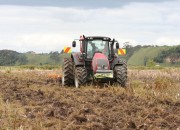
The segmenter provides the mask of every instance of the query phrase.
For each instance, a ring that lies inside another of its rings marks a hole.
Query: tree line
[[[9,66],[18,65],[23,65],[27,63],[27,58],[24,54],[16,52],[17,51],[5,50],[0,50],[0,66],[4,66],[9,65]]]
[[[8,66],[23,65],[27,65],[28,63],[28,58],[26,54],[31,55],[31,53],[30,52],[24,53],[19,53],[15,51],[11,50],[0,50],[0,66]],[[53,51],[48,54],[49,59],[48,59],[50,64],[50,62],[56,63],[59,63],[61,61],[60,54],[62,54],[57,51]],[[32,54],[36,54],[33,56],[39,55],[34,53]],[[41,55],[43,55],[42,53]],[[41,63],[40,65],[42,65]]]
[[[167,58],[169,59],[170,63],[174,64],[180,62],[179,59],[180,61],[180,45],[173,47],[167,50],[160,51],[162,52],[158,54],[158,56],[154,58],[154,61],[158,63],[164,63]]]
[[[19,53],[15,51],[9,50],[0,50],[0,66],[6,66],[23,65],[27,65],[28,63],[28,59],[27,55],[31,55],[32,52],[23,53]],[[168,47],[168,49],[161,51],[160,52],[155,58],[151,59],[148,58],[150,57],[145,57],[144,60],[144,65],[147,66],[147,63],[153,62],[158,63],[163,63],[167,62],[166,59],[168,59],[170,63],[174,64],[180,62],[180,45],[176,46],[170,47]],[[135,52],[142,48],[153,47],[159,47],[157,46],[150,46],[152,45],[140,46],[142,45],[132,46],[131,44],[127,43],[125,43],[123,47],[124,48],[126,48],[127,53],[125,54],[127,55],[122,57],[128,61],[129,59],[134,53]],[[50,52],[48,55],[49,58],[47,59],[50,60],[46,63],[50,63],[52,62],[56,64],[59,64],[62,60],[63,58],[68,56],[68,54],[63,54],[63,49],[61,52],[55,51]],[[35,54],[35,52],[32,53],[36,55],[35,56],[39,54]],[[42,53],[41,55],[43,55]],[[42,65],[41,63],[40,65]]]

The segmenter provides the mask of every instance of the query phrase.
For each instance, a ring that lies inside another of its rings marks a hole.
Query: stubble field
[[[59,70],[48,71],[50,70],[13,70],[9,71],[5,70],[0,70],[0,129],[16,130],[56,130],[65,129],[70,130],[74,129],[105,130],[111,129],[116,130],[123,129],[127,130],[136,129],[148,130],[157,129],[167,129],[180,130],[180,69],[145,70],[128,69],[128,87],[125,89],[115,85],[113,86],[103,85],[99,86],[90,84],[77,89],[73,87],[62,87],[61,84],[53,81],[47,83],[47,75],[51,73],[61,74]]]

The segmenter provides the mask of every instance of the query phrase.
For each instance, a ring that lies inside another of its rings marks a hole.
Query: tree
[[[125,42],[123,46],[124,49],[125,47],[126,51],[126,56],[122,56],[127,60],[133,55],[135,51],[138,51],[141,47],[141,45],[138,45],[134,47],[128,42]]]
[[[15,51],[7,50],[1,50],[0,53],[0,65],[2,66],[11,65],[9,66],[14,65],[15,65],[19,57],[19,53]]]
[[[50,53],[50,58],[56,62],[56,63],[59,62],[60,58],[59,55],[60,57],[60,53],[57,51],[53,52]]]
[[[28,61],[26,56],[22,54],[20,54],[18,58],[18,61],[16,62],[19,62],[19,65],[23,65],[27,64]]]
[[[172,47],[171,48],[167,50],[163,50],[159,55],[158,53],[158,56],[154,58],[154,61],[158,63],[163,63],[165,58],[169,58],[170,62],[173,64],[177,62],[178,62],[178,60],[180,56],[180,45]]]
[[[149,58],[146,56],[144,58],[144,66],[146,66]]]
[[[171,64],[173,64],[177,63],[180,56],[180,54],[176,53],[174,53],[169,56],[169,57]]]
[[[150,67],[154,67],[155,65],[155,61],[154,63],[153,59],[149,59],[147,62],[147,66]]]
[[[125,42],[123,46],[123,48],[127,48],[126,49],[132,48],[132,46],[129,42]]]
[[[62,49],[60,53],[61,54],[65,53],[64,52],[64,49]]]

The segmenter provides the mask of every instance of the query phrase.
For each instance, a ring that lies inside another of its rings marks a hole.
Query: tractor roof
[[[110,41],[111,39],[112,38],[101,36],[88,36],[85,38],[91,40],[96,39],[100,39]]]

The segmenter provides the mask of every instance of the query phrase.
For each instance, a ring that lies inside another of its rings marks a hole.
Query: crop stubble
[[[0,129],[12,128],[10,129],[96,129],[102,129],[106,130],[113,129],[156,129],[176,129],[180,128],[180,101],[178,95],[179,78],[180,76],[179,72],[170,73],[170,72],[158,70],[154,71],[146,70],[142,71],[138,70],[129,70],[129,86],[131,90],[126,90],[113,86],[114,87],[99,88],[92,86],[88,86],[77,89],[70,87],[61,87],[61,85],[53,82],[49,83],[46,76],[51,71],[41,71],[37,70],[27,71],[21,70],[23,71],[0,72],[0,95],[2,100],[0,104]],[[156,81],[162,77],[168,78],[166,85],[166,91],[162,88],[156,88]],[[170,90],[169,87],[176,88],[177,95],[172,96],[172,94],[176,94],[171,92],[167,93]],[[163,91],[167,92],[162,94],[164,96],[159,96]],[[175,86],[177,87],[172,87],[171,85]],[[147,94],[140,94],[145,93]]]

